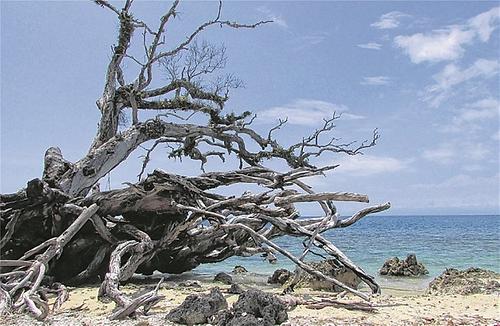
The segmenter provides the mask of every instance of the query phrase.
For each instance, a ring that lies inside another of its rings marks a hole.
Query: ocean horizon
[[[430,281],[440,274],[447,268],[465,269],[471,267],[478,267],[500,272],[500,215],[372,215],[364,218],[348,228],[342,228],[326,231],[323,235],[342,251],[355,263],[371,275],[384,287],[392,287],[418,290],[426,287]],[[241,265],[258,278],[259,274],[263,278],[279,268],[295,269],[295,264],[279,254],[277,264],[270,264],[257,254],[251,257],[232,257],[219,263],[201,265],[193,270],[193,274],[212,275],[218,272],[230,272],[235,265]],[[397,256],[404,259],[410,253],[416,254],[417,260],[425,265],[429,272],[426,276],[416,278],[390,277],[379,276],[378,271],[387,259]],[[274,239],[274,242],[296,255],[300,255],[302,251],[302,239],[288,236]],[[316,261],[323,258],[313,254],[308,254],[306,261]]]

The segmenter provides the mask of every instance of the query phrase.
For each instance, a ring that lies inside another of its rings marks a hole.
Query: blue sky
[[[260,115],[255,127],[263,131],[280,117],[289,117],[289,126],[278,135],[286,143],[301,138],[335,111],[343,113],[334,135],[347,141],[369,139],[374,128],[379,128],[381,135],[380,143],[360,157],[328,156],[316,163],[342,165],[326,177],[310,180],[321,191],[349,191],[367,193],[373,203],[392,201],[391,214],[500,214],[499,176],[500,10],[497,2],[253,2],[230,1],[224,4],[223,17],[248,23],[262,19],[271,19],[276,22],[251,31],[213,28],[200,38],[227,45],[228,70],[243,80],[246,87],[233,92],[227,108],[236,111],[251,110]],[[23,187],[26,180],[41,176],[44,151],[50,146],[59,146],[68,160],[76,161],[85,154],[95,133],[99,112],[94,103],[102,91],[105,69],[116,37],[117,23],[112,13],[86,1],[60,2],[34,2],[1,1],[1,192],[11,192]],[[179,41],[195,26],[214,15],[217,7],[216,2],[186,2],[180,5],[180,15],[167,34],[167,42]],[[131,160],[110,174],[111,187],[134,179],[138,172],[142,152],[132,153]],[[156,24],[160,14],[169,8],[169,2],[142,2],[136,4],[134,13],[151,24]],[[159,152],[151,163],[155,167],[187,174],[198,174],[198,162],[170,162]],[[342,213],[350,213],[360,206],[341,205]],[[220,162],[214,162],[209,168],[220,169]],[[306,213],[315,213],[314,208],[306,208]]]

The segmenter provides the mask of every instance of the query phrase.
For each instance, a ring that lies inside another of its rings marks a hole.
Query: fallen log
[[[250,112],[222,114],[229,90],[241,84],[233,77],[217,78],[211,89],[199,80],[211,76],[225,65],[225,48],[196,42],[197,36],[212,26],[252,29],[270,22],[266,21],[244,24],[221,19],[222,2],[218,6],[215,18],[205,21],[182,42],[165,46],[166,25],[175,18],[179,1],[175,0],[161,18],[156,30],[132,15],[132,0],[125,0],[122,9],[105,0],[95,2],[118,17],[118,39],[106,71],[103,93],[97,101],[100,117],[96,134],[87,153],[75,163],[67,161],[58,147],[50,147],[45,154],[41,179],[29,180],[25,188],[13,194],[0,194],[0,313],[27,311],[40,321],[50,313],[46,294],[58,295],[52,310],[57,310],[69,296],[63,284],[77,285],[101,280],[99,300],[112,300],[117,306],[110,319],[122,319],[137,315],[141,306],[144,314],[163,297],[159,293],[160,283],[150,291],[131,298],[120,291],[120,285],[128,281],[134,273],[151,274],[155,271],[176,274],[191,270],[201,264],[219,262],[233,256],[263,255],[270,262],[276,261],[275,253],[281,253],[305,271],[335,284],[361,298],[369,301],[369,294],[350,287],[303,263],[308,253],[317,249],[351,270],[377,294],[380,290],[373,277],[357,266],[323,235],[327,230],[349,226],[366,216],[389,209],[390,203],[365,208],[347,219],[341,219],[334,202],[341,201],[369,203],[368,195],[346,192],[315,192],[306,179],[335,169],[337,165],[317,167],[310,160],[329,154],[355,155],[374,145],[379,137],[376,129],[369,141],[342,143],[330,135],[339,116],[334,113],[322,126],[288,147],[275,140],[275,133],[287,123],[283,119],[264,136],[252,128],[253,118]],[[187,158],[201,162],[202,175],[189,177],[148,168],[152,152],[158,149],[166,145],[169,158]],[[145,150],[137,182],[124,184],[124,188],[101,191],[99,182],[137,150]],[[281,235],[304,238],[305,249],[298,258],[272,241]],[[231,171],[205,172],[205,165],[211,158],[225,160],[231,155],[240,165]],[[128,54],[135,30],[140,30],[145,51],[144,63]],[[316,203],[323,213],[317,217],[301,219],[297,204]],[[232,185],[251,185],[259,190],[238,195],[224,195],[222,189]],[[131,80],[126,80],[123,62],[139,64],[138,74]],[[280,160],[289,167],[280,173],[264,165],[270,159]],[[160,72],[170,75],[165,86],[154,87],[153,78]],[[118,127],[129,110],[132,115],[132,124]],[[153,118],[140,120],[139,112],[153,112]],[[194,122],[190,119],[196,112],[203,116]]]

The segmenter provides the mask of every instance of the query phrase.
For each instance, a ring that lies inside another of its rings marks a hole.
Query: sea
[[[322,234],[346,254],[351,260],[374,277],[383,288],[418,290],[425,289],[430,281],[440,274],[447,268],[465,269],[471,267],[478,267],[500,272],[500,215],[486,215],[394,216],[371,215],[346,228],[332,229]],[[256,281],[262,282],[278,268],[294,269],[295,265],[285,257],[278,255],[278,263],[270,264],[261,257],[257,255],[250,257],[232,257],[222,262],[211,264],[204,264],[191,271],[195,275],[208,278],[219,272],[231,272],[235,265],[244,266]],[[406,278],[402,277],[386,277],[378,275],[378,271],[387,259],[394,257],[404,258],[411,253],[416,254],[417,260],[425,265],[429,272],[427,276]],[[283,237],[273,240],[283,248],[300,256],[303,247],[301,238],[289,237]],[[313,261],[323,259],[310,253],[305,260]]]

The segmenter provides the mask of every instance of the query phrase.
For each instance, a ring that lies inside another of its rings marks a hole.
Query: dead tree
[[[141,305],[145,312],[160,299],[158,288],[133,299],[121,293],[118,287],[135,273],[149,274],[156,270],[167,273],[179,273],[190,270],[201,264],[222,261],[229,257],[261,254],[272,262],[278,252],[308,272],[331,282],[358,296],[368,300],[368,295],[323,274],[303,262],[306,254],[313,249],[322,250],[354,272],[377,294],[379,287],[373,278],[352,262],[322,234],[327,230],[349,226],[369,214],[389,209],[389,203],[366,208],[347,219],[340,219],[334,201],[369,202],[366,195],[343,192],[316,193],[303,179],[332,170],[337,166],[315,167],[310,160],[328,153],[354,155],[375,144],[379,134],[375,131],[371,139],[362,143],[342,144],[330,136],[338,116],[334,115],[312,134],[287,147],[281,145],[273,135],[287,123],[282,120],[264,136],[251,127],[255,117],[249,112],[224,114],[223,110],[231,89],[241,85],[235,77],[219,75],[226,63],[225,48],[196,40],[203,31],[213,26],[235,29],[254,28],[269,22],[243,24],[222,19],[221,3],[215,13],[214,18],[202,24],[176,46],[165,42],[166,26],[176,17],[179,1],[174,1],[155,29],[131,14],[132,0],[127,0],[121,10],[104,0],[94,0],[97,4],[111,11],[119,19],[119,32],[106,73],[103,94],[96,102],[101,115],[96,135],[87,154],[75,163],[64,159],[60,150],[54,147],[46,151],[42,178],[29,181],[26,187],[14,194],[1,194],[1,215],[0,306],[3,311],[27,311],[41,320],[50,312],[46,298],[48,292],[58,293],[55,309],[68,297],[62,283],[74,285],[102,279],[98,298],[114,300],[118,308],[110,318],[117,319],[133,315]],[[99,192],[98,181],[127,159],[131,153],[147,143],[151,146],[146,150],[138,182],[121,189]],[[204,173],[194,178],[157,170],[145,176],[151,153],[161,144],[168,145],[170,158],[186,157],[200,162]],[[304,253],[297,258],[274,243],[273,239],[284,235],[304,238]],[[231,154],[239,160],[239,169],[226,172],[204,172],[204,164],[211,158],[224,160]],[[222,196],[217,189],[234,184],[257,184],[263,191],[235,196]],[[325,214],[316,218],[301,218],[294,204],[315,201]],[[274,171],[264,165],[270,159],[284,160],[290,168],[284,172]],[[137,64],[139,72],[133,80],[125,80],[124,62]],[[144,59],[136,58],[128,53],[132,41],[138,41],[144,49]],[[153,87],[153,79],[161,74],[170,80],[162,87]],[[126,113],[132,116],[131,126],[119,129],[120,121]],[[194,113],[204,116],[195,123],[190,120]],[[139,115],[146,111],[151,118],[140,120]]]

